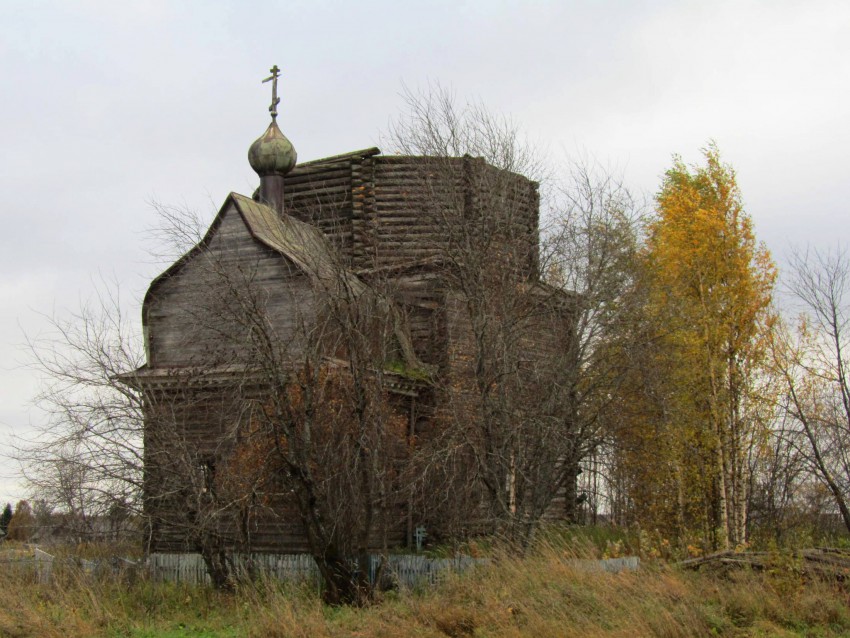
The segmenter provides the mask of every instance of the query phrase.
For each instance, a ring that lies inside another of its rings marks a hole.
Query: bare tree
[[[404,520],[399,514],[407,496],[404,486],[408,420],[407,408],[390,389],[388,362],[402,362],[405,369],[424,369],[414,355],[400,315],[379,277],[372,276],[368,285],[350,272],[318,229],[290,217],[270,216],[271,210],[243,197],[226,204],[209,234],[185,258],[152,285],[145,307],[149,332],[148,368],[129,380],[148,396],[145,455],[146,479],[146,510],[157,527],[153,546],[178,547],[189,538],[206,559],[217,586],[226,586],[230,578],[229,553],[271,550],[287,545],[311,552],[325,581],[325,599],[333,603],[360,603],[371,597],[370,552],[386,547]],[[267,237],[261,246],[252,237]]]
[[[26,339],[30,364],[42,379],[42,388],[34,402],[45,416],[32,439],[18,441],[16,453],[27,481],[35,496],[66,516],[78,535],[93,537],[93,521],[109,514],[118,505],[132,512],[140,513],[143,466],[142,449],[143,398],[117,380],[137,368],[144,362],[144,353],[136,325],[126,317],[118,286],[101,281],[97,294],[77,311],[66,316],[47,316],[47,330]]]
[[[850,508],[847,501],[850,488],[850,389],[847,375],[850,320],[850,260],[844,248],[833,252],[804,251],[792,253],[791,264],[792,273],[787,289],[801,305],[804,313],[796,334],[786,331],[778,333],[774,356],[775,367],[786,385],[783,408],[796,425],[806,444],[800,447],[812,470],[827,487],[846,528],[850,531]]]
[[[478,103],[460,103],[449,90],[434,84],[423,91],[404,90],[407,114],[391,125],[389,143],[397,153],[426,156],[424,179],[432,188],[422,213],[445,232],[433,242],[446,292],[448,321],[464,339],[469,359],[449,370],[444,380],[455,407],[447,417],[445,449],[465,460],[445,462],[467,477],[466,503],[480,497],[490,527],[524,543],[553,504],[564,498],[559,514],[574,519],[577,497],[575,485],[581,461],[598,446],[604,434],[602,414],[618,374],[616,357],[603,356],[606,334],[617,328],[617,306],[623,301],[636,244],[639,210],[623,185],[603,172],[574,166],[571,180],[555,199],[551,183],[543,198],[552,218],[541,255],[537,212],[542,198],[536,184],[531,189],[521,175],[551,182],[552,170],[539,148],[529,143],[510,119],[494,115]]]
[[[147,522],[148,542],[201,553],[216,587],[229,587],[233,581],[232,552],[252,552],[264,525],[302,535],[326,582],[326,598],[332,602],[361,602],[370,596],[369,551],[385,546],[399,524],[407,450],[407,414],[384,382],[388,361],[406,361],[410,370],[419,368],[400,325],[401,319],[375,276],[367,287],[336,261],[308,259],[298,269],[281,261],[290,272],[272,287],[261,278],[263,263],[212,248],[196,254],[194,287],[169,311],[180,316],[184,342],[191,344],[191,354],[178,365],[152,369],[141,339],[125,319],[117,292],[107,291],[68,319],[51,319],[55,333],[29,341],[34,364],[47,382],[37,402],[51,417],[37,439],[21,446],[19,453],[34,491],[65,513],[77,515],[81,524],[106,515],[119,503],[127,503]],[[172,208],[164,211],[165,233],[179,245],[193,224]],[[316,232],[297,225],[306,241],[324,242]],[[289,324],[281,325],[279,307],[287,308]],[[145,335],[156,344],[162,333]],[[167,277],[180,286],[180,276]]]
[[[517,174],[535,175],[543,165],[531,146],[523,142],[516,126],[506,118],[494,116],[477,103],[459,105],[452,93],[437,85],[422,92],[404,91],[408,114],[391,125],[389,144],[400,154],[422,157],[421,188],[429,197],[420,205],[429,225],[444,231],[430,245],[441,267],[439,274],[445,290],[446,322],[453,340],[442,384],[447,407],[441,415],[446,454],[459,457],[442,465],[460,471],[462,476],[446,476],[448,482],[468,487],[461,500],[472,510],[477,505],[486,530],[497,530],[516,540],[527,539],[560,486],[558,419],[552,414],[556,401],[539,397],[551,385],[546,385],[548,362],[532,353],[530,334],[551,336],[553,348],[556,340],[568,338],[568,328],[557,334],[557,316],[566,327],[567,301],[556,297],[538,281],[537,188]]]
[[[750,536],[757,539],[771,539],[778,543],[785,542],[791,534],[805,522],[805,494],[811,486],[813,478],[805,453],[807,444],[795,419],[781,409],[773,422],[767,439],[763,441],[753,456],[751,473],[752,483],[750,490]]]
[[[565,436],[572,444],[567,450],[565,463],[569,470],[567,487],[572,488],[583,461],[592,457],[617,427],[617,398],[622,380],[630,368],[624,353],[627,341],[637,337],[630,325],[637,299],[635,293],[635,273],[644,221],[643,207],[612,172],[586,159],[571,164],[566,182],[560,186],[548,230],[546,248],[547,278],[553,286],[574,292],[578,303],[573,336],[562,358],[565,405]],[[566,501],[568,508],[577,503],[581,495],[568,493]],[[610,455],[603,454],[594,460],[597,465],[610,462]],[[568,509],[569,518],[576,521],[577,511]]]

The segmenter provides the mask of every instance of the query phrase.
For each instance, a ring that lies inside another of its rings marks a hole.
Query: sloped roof
[[[245,196],[231,192],[202,240],[188,252],[151,282],[143,304],[143,325],[147,324],[147,308],[151,298],[159,284],[178,272],[182,266],[206,248],[220,226],[222,218],[232,204],[239,214],[253,238],[288,259],[324,291],[348,299],[367,299],[383,307],[392,315],[395,335],[406,362],[413,367],[425,367],[416,356],[402,316],[392,301],[379,294],[341,264],[334,254],[333,248],[320,229],[286,214],[281,215],[268,206]]]
[[[327,285],[341,280],[350,286],[353,293],[358,294],[364,291],[365,284],[340,266],[334,257],[332,247],[318,228],[287,215],[280,215],[270,207],[237,193],[231,192],[221,207],[202,240],[151,282],[143,304],[147,306],[150,297],[161,282],[178,272],[182,266],[206,248],[217,231],[224,215],[232,204],[240,215],[252,236],[262,244],[286,257],[312,278],[317,279]]]
[[[249,231],[253,237],[268,247],[284,255],[309,276],[319,281],[326,287],[335,288],[342,284],[347,285],[356,296],[365,291],[365,284],[339,264],[328,241],[318,228],[286,214],[280,215],[273,209],[266,205],[239,194],[231,193],[229,197],[244,220]]]

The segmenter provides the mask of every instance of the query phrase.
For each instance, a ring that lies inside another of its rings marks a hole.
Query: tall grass
[[[723,576],[679,571],[661,560],[645,562],[640,571],[615,574],[583,571],[574,559],[593,557],[618,540],[601,540],[558,534],[545,537],[522,559],[493,548],[491,564],[461,575],[450,575],[437,587],[416,591],[386,592],[382,601],[366,609],[324,607],[314,590],[266,582],[245,584],[234,594],[220,594],[210,589],[141,580],[131,584],[105,579],[95,580],[71,569],[59,570],[50,585],[38,585],[24,575],[6,574],[0,585],[0,635],[19,637],[129,636],[140,637],[217,636],[278,637],[301,636],[422,637],[605,636],[850,636],[850,598],[841,583],[806,582],[791,560],[783,561],[780,555],[767,573],[739,572]]]

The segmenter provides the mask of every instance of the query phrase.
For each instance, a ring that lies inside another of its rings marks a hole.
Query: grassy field
[[[380,602],[363,609],[325,607],[314,590],[255,584],[242,587],[235,594],[223,594],[208,589],[142,581],[131,584],[98,581],[70,572],[58,575],[50,585],[38,585],[19,575],[4,574],[0,587],[0,635],[18,637],[125,636],[139,638],[217,637],[352,636],[368,637],[559,636],[850,636],[850,591],[841,584],[805,580],[793,558],[777,553],[773,566],[764,573],[738,572],[724,575],[682,572],[661,559],[645,560],[640,571],[614,574],[579,572],[570,560],[604,552],[573,542],[547,541],[523,560],[495,555],[492,565],[448,578],[440,586],[422,591],[386,592]]]

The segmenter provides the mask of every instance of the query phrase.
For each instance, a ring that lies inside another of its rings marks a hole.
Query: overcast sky
[[[146,254],[145,229],[154,224],[153,200],[213,213],[230,190],[250,194],[259,181],[246,162],[247,147],[266,128],[269,87],[260,83],[273,63],[282,67],[280,123],[302,161],[376,145],[388,122],[402,110],[401,84],[415,88],[436,81],[511,118],[555,155],[586,153],[619,170],[635,192],[653,194],[674,152],[693,162],[711,138],[734,167],[757,232],[780,261],[791,245],[832,246],[848,239],[850,60],[850,2],[822,0],[589,2],[403,1],[151,2],[0,0],[0,192],[3,196],[0,275],[0,441],[25,432],[41,416],[28,405],[37,387],[35,376],[20,367],[23,336],[44,330],[39,313],[65,313],[90,296],[99,273],[119,280],[130,301],[140,298],[158,268]],[[0,456],[0,503],[24,496],[13,463]]]

